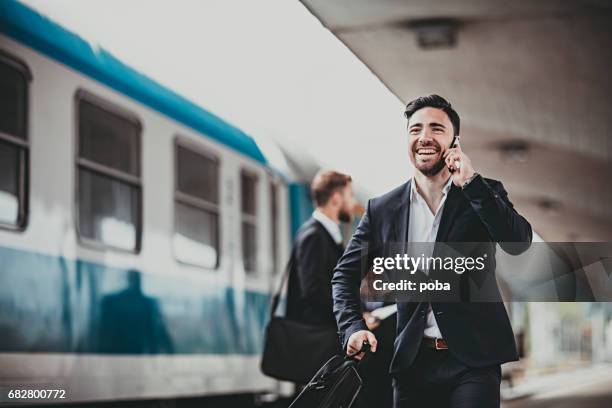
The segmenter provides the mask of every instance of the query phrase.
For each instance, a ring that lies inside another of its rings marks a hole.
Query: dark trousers
[[[378,342],[376,353],[370,354],[360,363],[359,370],[363,380],[363,384],[355,405],[358,408],[392,408],[393,404],[393,393],[392,379],[389,373],[389,368],[393,355],[395,334],[397,322],[395,314],[381,321],[380,326],[373,330]]]
[[[467,367],[459,361],[447,350],[438,350],[421,347],[409,371],[394,379],[394,408],[499,408],[500,401],[501,366],[497,365],[480,368]]]

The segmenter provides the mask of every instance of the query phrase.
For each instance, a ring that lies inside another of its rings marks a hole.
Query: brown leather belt
[[[421,345],[425,347],[430,348],[437,350],[447,350],[448,348],[447,344],[445,340],[441,338],[435,338],[423,337]]]

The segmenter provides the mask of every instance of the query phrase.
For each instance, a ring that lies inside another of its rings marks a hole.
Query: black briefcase
[[[345,356],[335,355],[325,363],[308,383],[288,408],[349,408],[355,401],[362,386],[362,380],[358,370],[358,366],[359,362],[351,357]],[[362,351],[369,352],[369,344],[365,342]]]
[[[315,372],[331,357],[342,352],[336,328],[322,327],[292,320],[285,317],[274,316],[278,305],[282,288],[294,266],[293,253],[291,258],[277,290],[272,299],[270,310],[270,320],[266,328],[264,348],[261,363],[261,369],[264,374],[280,380],[290,381],[300,384],[306,384]]]
[[[300,384],[306,384],[312,376],[328,358],[341,352],[338,336],[335,330],[313,326],[281,317],[272,317],[266,329],[266,339],[261,364],[261,368],[263,373],[274,378],[294,382]]]

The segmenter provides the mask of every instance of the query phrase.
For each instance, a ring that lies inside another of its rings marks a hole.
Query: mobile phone
[[[455,135],[451,143],[450,148],[454,148],[458,146],[460,138],[460,136],[456,135]],[[452,169],[449,165],[448,169],[451,174],[455,172],[457,170],[453,168]]]

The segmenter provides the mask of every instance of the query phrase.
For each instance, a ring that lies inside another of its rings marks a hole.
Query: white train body
[[[237,393],[255,393],[273,390],[277,383],[259,373],[259,362],[271,286],[288,256],[291,241],[289,195],[286,180],[266,164],[254,142],[242,150],[231,145],[233,136],[242,133],[214,117],[219,134],[227,129],[229,145],[197,129],[197,124],[213,115],[198,119],[198,109],[188,113],[195,118],[193,123],[167,113],[167,105],[155,106],[155,97],[146,94],[140,99],[100,76],[104,71],[88,72],[87,61],[73,62],[52,47],[67,51],[63,40],[79,38],[63,31],[59,43],[25,24],[31,23],[61,29],[18,3],[4,2],[0,37],[1,63],[12,61],[30,73],[27,88],[27,133],[20,146],[10,134],[0,141],[25,152],[22,176],[24,220],[0,228],[0,354],[0,382],[4,387],[65,388],[68,401],[166,398]],[[140,129],[136,184],[141,195],[136,225],[107,223],[105,243],[94,242],[79,231],[79,208],[83,205],[78,188],[83,159],[78,147],[80,100],[138,122]],[[176,232],[177,204],[182,200],[177,191],[177,145],[215,160],[218,177],[216,267],[191,265],[189,256],[197,258],[201,247]],[[120,337],[138,316],[126,316],[129,305],[106,307],[119,301],[130,284],[130,274],[137,276],[137,301],[149,315],[142,318],[157,322],[154,329],[132,326],[136,341]],[[245,221],[255,233],[252,271],[245,271]],[[254,214],[245,214],[243,174],[253,177],[255,190],[247,192],[253,200]],[[107,345],[102,344],[105,329],[113,332]],[[5,193],[4,205],[11,208],[14,200]],[[138,244],[131,248],[132,234],[139,234]],[[171,100],[182,100],[165,89]],[[237,143],[249,142],[245,134]],[[160,337],[154,341],[146,338],[151,335]]]

